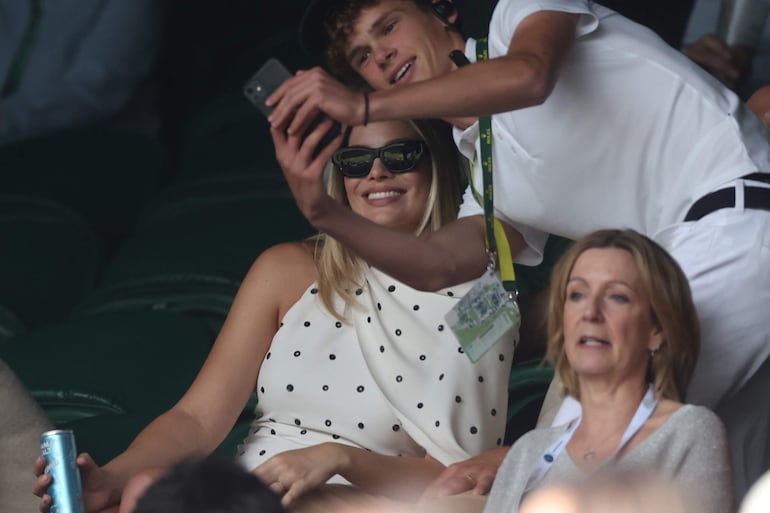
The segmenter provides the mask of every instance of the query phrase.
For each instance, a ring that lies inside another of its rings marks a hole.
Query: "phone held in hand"
[[[271,58],[248,80],[243,89],[245,95],[265,117],[270,115],[273,109],[264,103],[284,81],[293,76],[284,65],[277,59]],[[341,124],[335,120],[333,126],[328,130],[314,150],[313,159],[335,138],[341,133]],[[303,134],[303,141],[326,118],[326,114],[320,114],[310,124]]]

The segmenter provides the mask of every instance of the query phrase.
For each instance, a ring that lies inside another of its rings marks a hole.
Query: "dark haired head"
[[[255,476],[231,460],[217,457],[212,457],[195,461],[184,461],[174,466],[165,476],[154,483],[138,501],[134,513],[284,513],[280,500],[272,491]]]

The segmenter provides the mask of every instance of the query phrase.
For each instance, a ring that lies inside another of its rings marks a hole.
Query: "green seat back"
[[[507,422],[504,443],[510,445],[523,434],[535,428],[545,395],[552,379],[554,371],[552,366],[542,362],[541,358],[536,358],[513,364],[509,378]]]
[[[0,238],[3,242],[0,252],[0,304],[15,314],[29,329],[62,319],[93,287],[102,264],[96,236],[82,217],[65,206],[45,199],[23,196],[0,196]]]
[[[1,356],[40,402],[44,409],[55,422],[109,413],[158,415],[176,403],[192,382],[207,355],[213,340],[213,335],[204,323],[196,319],[168,312],[154,312],[143,310],[128,310],[78,318],[39,329],[15,338],[3,348]]]
[[[129,233],[137,213],[161,182],[165,164],[165,153],[159,142],[142,134],[101,127],[90,127],[53,133],[0,146],[0,190],[5,194],[25,194],[41,196],[65,205],[82,214],[94,228],[108,250]]]

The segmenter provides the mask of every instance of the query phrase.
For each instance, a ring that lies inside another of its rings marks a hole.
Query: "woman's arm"
[[[254,472],[259,478],[269,485],[274,492],[282,496],[282,502],[286,507],[305,493],[321,485],[334,475],[339,474],[362,490],[377,495],[382,495],[405,500],[416,500],[428,484],[440,474],[444,467],[441,463],[428,456],[424,458],[387,456],[363,449],[336,443],[327,442],[319,445],[280,453],[259,466]]]
[[[178,403],[147,426],[124,452],[100,468],[84,455],[79,456],[79,465],[84,469],[83,488],[93,500],[85,505],[88,512],[118,503],[127,480],[145,468],[168,466],[185,457],[209,454],[222,442],[234,424],[255,387],[260,367],[283,315],[315,278],[315,267],[309,250],[302,244],[283,244],[265,251],[252,266],[238,292],[226,320],[208,357],[191,386]],[[40,476],[34,491],[42,497],[51,481],[48,476]]]
[[[498,470],[509,450],[510,446],[501,446],[465,460],[451,464],[423,491],[423,499],[429,499],[468,492],[478,495],[484,495],[489,492]]]
[[[484,241],[484,223],[482,216],[472,216],[449,223],[437,231],[418,238],[412,234],[398,231],[379,225],[356,214],[330,197],[326,191],[322,175],[324,166],[339,143],[331,144],[313,160],[309,154],[332,123],[326,120],[302,145],[299,136],[286,134],[281,130],[271,129],[277,157],[300,209],[313,226],[336,239],[354,251],[367,262],[393,277],[419,290],[434,290],[478,278],[483,272],[488,262]],[[503,222],[512,256],[526,247],[523,237],[512,227]]]
[[[310,252],[302,244],[284,244],[268,249],[258,258],[243,281],[226,320],[206,361],[190,388],[175,406],[152,423],[139,435],[124,453],[104,466],[115,475],[128,476],[149,465],[164,465],[176,462],[182,456],[211,453],[224,439],[234,424],[256,385],[260,366],[278,328],[282,316],[300,296],[315,277],[315,269]]]
[[[557,81],[559,68],[573,45],[578,15],[553,11],[540,11],[525,18],[518,26],[505,56],[466,66],[451,73],[420,82],[398,86],[370,94],[368,121],[426,118],[457,118],[498,113],[540,104],[547,98]],[[317,68],[299,74],[284,83],[267,101],[276,106],[270,118],[273,127],[280,130],[289,125],[289,134],[301,133],[320,110],[345,124],[353,126],[362,124],[364,117],[363,96],[347,89],[321,70]]]
[[[451,118],[489,115],[539,105],[547,99],[556,84],[562,62],[573,45],[578,15],[553,11],[540,11],[525,18],[518,26],[505,56],[465,66],[451,73],[425,81],[373,93],[370,97],[370,120],[434,117]]]

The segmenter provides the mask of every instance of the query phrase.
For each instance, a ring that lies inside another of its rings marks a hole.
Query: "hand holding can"
[[[41,451],[46,463],[45,473],[50,475],[52,480],[48,493],[52,500],[50,513],[84,513],[84,509],[80,473],[76,463],[77,451],[75,443],[74,434],[71,430],[52,430],[42,434],[40,440]]]

